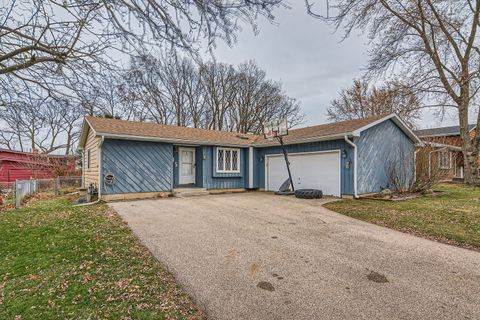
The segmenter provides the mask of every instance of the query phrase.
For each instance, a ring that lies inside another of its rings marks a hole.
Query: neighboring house
[[[276,191],[288,176],[279,142],[266,140],[263,136],[157,124],[91,117],[85,117],[79,146],[84,156],[84,183],[86,187],[92,184],[98,186],[100,197],[107,200],[139,197],[153,197],[183,186],[198,187],[209,190],[222,189],[260,189]],[[388,166],[394,163],[402,163],[402,174],[411,178],[414,174],[414,153],[417,143],[422,143],[399,117],[393,114],[289,130],[284,140],[289,156],[295,188],[317,188],[323,190],[324,194],[338,196],[363,194],[381,191],[389,186]]]
[[[54,177],[60,173],[67,174],[76,170],[76,156],[52,155],[40,154],[37,152],[32,153],[0,149],[0,182],[13,182],[19,179],[26,179],[37,178],[41,179]]]
[[[419,148],[417,152],[417,174],[428,176],[436,175],[442,180],[463,180],[464,176],[464,161],[461,147],[462,143],[459,126],[451,126],[447,127],[441,127],[414,131],[415,133],[424,143],[424,147]],[[471,139],[475,137],[477,130],[476,125],[471,124],[468,129]]]

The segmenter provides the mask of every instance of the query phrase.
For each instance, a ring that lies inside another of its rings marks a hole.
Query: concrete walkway
[[[480,319],[480,253],[438,243],[363,222],[330,211],[320,206],[323,200],[303,200],[258,192],[250,193],[112,203],[112,207],[126,220],[135,233],[194,299],[199,304],[204,307],[209,319]]]

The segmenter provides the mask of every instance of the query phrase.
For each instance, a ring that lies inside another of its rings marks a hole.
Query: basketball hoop
[[[272,140],[277,137],[288,135],[288,123],[286,118],[278,120],[275,120],[265,123],[264,128],[264,135],[265,139]]]
[[[283,191],[279,191],[275,194],[287,195],[292,194],[295,190],[290,169],[290,164],[288,160],[288,156],[287,151],[284,145],[283,136],[288,135],[288,123],[286,118],[278,120],[275,120],[265,123],[264,128],[264,135],[265,139],[272,140],[275,138],[278,140],[282,149],[284,157],[289,179],[284,183],[286,186],[290,185],[291,189],[291,192]],[[282,187],[283,190],[283,184]]]

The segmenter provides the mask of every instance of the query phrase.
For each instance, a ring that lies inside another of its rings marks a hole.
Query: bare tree
[[[237,68],[231,65],[215,62],[210,62],[198,65],[191,59],[174,54],[165,55],[160,59],[147,55],[134,58],[124,77],[124,81],[119,85],[118,92],[122,103],[128,105],[131,110],[135,110],[133,118],[152,121],[165,124],[172,124],[230,131],[260,133],[263,123],[274,118],[289,117],[291,125],[299,124],[303,119],[298,101],[289,97],[283,92],[281,84],[267,79],[265,71],[261,69],[252,61],[242,64]]]
[[[479,81],[480,46],[478,33],[480,12],[480,1],[466,0],[439,1],[429,0],[329,0],[327,6],[333,9],[324,14],[313,11],[312,1],[306,0],[307,8],[311,15],[334,24],[338,28],[343,28],[347,38],[354,29],[367,30],[370,41],[370,60],[367,67],[368,75],[376,76],[389,74],[421,92],[428,94],[428,98],[437,102],[436,105],[448,106],[456,109],[459,121],[463,152],[465,160],[465,178],[467,183],[479,183],[479,169],[477,160],[480,153],[480,133],[471,139],[468,133],[469,113],[478,101]],[[476,120],[477,126],[480,126],[480,115],[477,110]],[[331,11],[335,14],[330,16]]]
[[[0,146],[12,150],[16,148],[24,152],[23,135],[24,133],[23,128],[18,125],[17,124],[22,122],[22,109],[15,106],[8,109],[2,106],[0,106],[1,115],[0,122],[2,126],[2,130],[0,130]]]
[[[0,79],[0,86],[4,89],[18,81],[61,93],[56,89],[54,77],[48,79],[47,74],[61,73],[63,68],[69,68],[72,76],[94,62],[99,62],[105,67],[109,65],[108,53],[117,50],[130,53],[154,46],[169,46],[183,49],[194,54],[204,44],[211,49],[215,44],[216,39],[224,39],[229,45],[235,41],[235,34],[240,28],[239,20],[249,23],[254,27],[258,17],[262,16],[269,20],[273,20],[272,10],[284,6],[280,0],[245,1],[241,0],[225,1],[164,1],[138,0],[133,3],[127,0],[112,1],[96,0],[67,0],[63,1],[43,0],[24,1],[6,0],[0,9],[0,75],[6,75]]]
[[[397,82],[390,82],[381,87],[369,86],[368,82],[360,80],[355,80],[352,87],[340,91],[340,97],[332,101],[330,106],[327,110],[327,115],[330,120],[336,121],[349,120],[384,114],[395,113],[402,117],[410,126],[414,127],[416,122],[420,117],[420,112],[421,108],[419,100],[416,95],[409,87]]]
[[[232,65],[221,63],[210,62],[202,65],[201,68],[201,72],[208,109],[206,121],[206,126],[208,129],[221,130],[227,130],[228,126],[225,118],[228,111],[232,108],[236,93],[237,79],[235,70]]]
[[[148,120],[163,124],[171,124],[175,122],[174,113],[169,102],[166,90],[164,90],[164,79],[163,70],[164,64],[159,60],[150,55],[142,55],[131,59],[130,65],[124,75],[124,79],[119,85],[118,90],[122,104],[126,105],[132,110],[134,110],[134,118],[143,121]]]
[[[85,113],[84,109],[78,104],[74,104],[70,106],[65,106],[68,108],[63,110],[62,115],[62,129],[64,133],[65,144],[65,154],[67,155],[74,154],[76,145],[80,136],[81,123],[83,116]]]
[[[26,100],[4,109],[0,116],[2,121],[6,124],[6,131],[15,132],[21,151],[27,146],[30,151],[36,149],[38,144],[38,139],[41,131],[45,124],[45,118],[43,114],[43,106],[47,98],[39,99],[30,96]]]
[[[207,106],[205,94],[205,89],[203,85],[202,78],[202,69],[198,70],[193,64],[194,63],[189,63],[183,70],[183,77],[185,77],[185,83],[186,87],[185,90],[187,109],[190,114],[191,118],[191,126],[197,128],[201,128],[206,126],[206,119],[205,115],[207,111]]]
[[[17,104],[13,105],[8,108],[0,107],[0,124],[3,128],[0,131],[0,145],[12,150],[17,149],[24,151],[40,150],[41,152],[46,154],[55,152],[64,149],[66,154],[70,154],[79,134],[78,130],[84,111],[79,105],[73,105],[67,100],[55,100],[47,97],[42,99],[31,98],[21,104]]]
[[[181,74],[192,74],[192,62],[184,63],[182,59],[159,74],[152,71],[145,76],[132,78],[143,82],[126,83],[109,74],[116,71],[115,61],[111,58],[117,52],[124,54],[138,54],[160,48],[179,48],[198,59],[199,48],[213,49],[218,38],[233,45],[242,22],[249,24],[256,30],[256,20],[262,17],[270,21],[274,20],[273,10],[284,7],[283,0],[246,1],[242,0],[220,1],[181,0],[175,1],[138,0],[133,2],[128,0],[111,1],[97,0],[35,0],[29,1],[5,0],[0,9],[0,120],[0,144],[10,148],[39,148],[46,152],[55,152],[63,148],[70,153],[76,138],[71,130],[79,124],[72,119],[79,113],[77,106],[81,105],[87,114],[109,114],[126,118],[153,119],[158,122],[200,126],[205,126],[205,95],[200,93],[200,77],[190,78]],[[73,108],[72,112],[62,113],[65,106]],[[144,91],[123,90],[135,86]]]
[[[229,117],[230,130],[245,133],[249,132],[259,134],[262,132],[264,123],[273,119],[278,118],[289,117],[289,126],[294,126],[300,124],[303,120],[303,115],[300,111],[300,107],[298,101],[289,97],[283,92],[281,83],[272,81],[266,78],[266,72],[260,68],[254,61],[248,61],[238,66],[236,91],[233,108],[229,112]]]

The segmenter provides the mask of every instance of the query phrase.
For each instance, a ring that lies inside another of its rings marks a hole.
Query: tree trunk
[[[479,153],[478,147],[471,139],[469,130],[468,111],[469,110],[468,106],[470,102],[468,98],[462,98],[459,107],[459,114],[460,134],[462,142],[462,151],[464,159],[464,178],[466,184],[475,185],[480,184],[479,173],[478,157]]]
[[[466,184],[475,185],[480,185],[479,170],[478,161],[478,157],[473,155],[472,152],[463,152],[464,155],[465,181]]]

